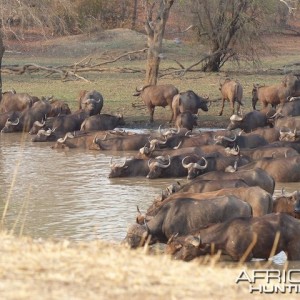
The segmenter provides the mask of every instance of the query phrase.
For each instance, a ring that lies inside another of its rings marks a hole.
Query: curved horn
[[[178,145],[172,148],[175,149],[173,150],[179,149],[180,145],[181,147],[182,141],[180,141]]]
[[[198,163],[197,162],[195,168],[199,169],[203,169],[202,170],[207,168],[208,163],[206,159],[204,158],[206,157],[203,157],[200,159],[204,161],[204,165],[201,165]]]
[[[41,127],[43,127],[45,124],[46,123],[45,120],[41,122],[40,121],[36,121],[35,120],[34,125]]]
[[[222,138],[228,141],[233,142],[235,141],[237,137],[235,133],[234,136],[234,138],[232,139],[228,137],[224,136]]]
[[[168,163],[166,164],[161,163],[163,162],[154,162],[154,166],[160,167],[162,168],[166,168],[170,166],[171,162],[170,155],[168,155]],[[148,164],[149,166],[149,161]]]
[[[14,126],[18,125],[20,120],[19,119],[18,117],[15,122],[14,120],[14,122],[9,119],[7,119],[7,123]]]
[[[235,114],[234,114],[230,117],[230,121],[241,121],[244,119],[242,117]]]
[[[100,103],[102,99],[101,98],[97,99],[99,100],[93,99],[95,103]]]
[[[196,163],[192,163],[192,162],[187,164],[184,162],[186,158],[191,157],[189,156],[185,156],[182,160],[182,165],[183,167],[188,169],[192,167],[196,168],[195,167]]]
[[[73,136],[70,132],[67,132],[64,137],[65,138],[61,138],[56,141],[59,143],[63,143],[69,138],[74,138],[74,134]]]

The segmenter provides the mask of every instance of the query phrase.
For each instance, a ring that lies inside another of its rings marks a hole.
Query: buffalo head
[[[135,248],[140,247],[145,245],[147,237],[148,237],[148,228],[144,225],[137,224],[133,224],[128,228],[126,237],[124,239],[122,242],[123,245],[126,245],[130,247],[131,248]]]
[[[203,157],[202,157],[200,161],[187,163],[186,160],[186,159],[190,158],[187,156],[182,159],[182,165],[183,167],[188,169],[188,174],[187,179],[192,179],[198,176],[203,173],[205,172],[203,171],[207,168],[208,164],[207,160]],[[202,162],[203,160],[203,164],[201,164]]]

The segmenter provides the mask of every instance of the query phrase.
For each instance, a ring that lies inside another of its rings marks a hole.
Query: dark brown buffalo
[[[161,156],[154,159],[149,159],[149,172],[147,175],[147,179],[164,178],[176,178],[187,176],[188,170],[183,166],[182,161],[186,157],[186,163],[194,163],[199,161],[200,157],[196,154],[192,154],[187,157],[184,155],[167,156],[165,157]],[[204,169],[206,164],[204,160]]]
[[[170,121],[171,123],[173,119],[173,114],[172,105],[173,97],[179,92],[177,88],[173,85],[169,84],[164,84],[166,85],[146,85],[139,89],[136,89],[136,92],[132,95],[135,96],[140,96],[144,102],[150,114],[150,122],[153,122],[153,118],[154,112],[156,106],[164,107],[169,106],[172,112],[172,115]]]
[[[224,188],[219,190],[207,192],[197,193],[188,192],[180,193],[174,193],[162,201],[159,199],[154,201],[152,205],[148,209],[146,213],[147,214],[153,215],[153,211],[159,207],[166,201],[172,201],[178,198],[182,198],[182,197],[198,199],[198,200],[214,198],[218,196],[229,195],[233,195],[242,200],[250,204],[252,208],[252,212],[253,216],[260,216],[269,213],[273,212],[273,202],[272,195],[259,187],[260,186],[254,186],[250,187],[246,187],[230,188]]]
[[[125,160],[122,164],[112,163],[112,159],[111,158],[110,164],[110,168],[111,168],[110,172],[108,176],[109,178],[124,177],[137,177],[141,176],[145,177],[148,173],[149,171],[148,160],[136,158],[129,159],[125,158]]]
[[[255,134],[262,136],[268,143],[271,143],[279,140],[280,135],[280,131],[278,128],[262,127],[263,128],[258,128],[248,133],[242,133],[242,135],[246,136],[250,135]]]
[[[144,146],[148,141],[150,135],[146,134],[132,134],[134,135],[116,136],[110,137],[106,136],[103,138],[96,138],[95,140],[95,144],[97,144],[100,150],[107,151],[131,151],[138,150]]]
[[[239,170],[235,172],[214,171],[210,172],[204,174],[199,176],[190,182],[186,184],[187,187],[183,186],[182,190],[187,188],[191,185],[197,184],[197,182],[203,180],[203,179],[208,180],[220,180],[237,179],[241,179],[245,181],[248,186],[259,186],[271,194],[273,194],[275,186],[275,181],[273,177],[269,173],[264,170],[260,168],[250,168],[252,169]],[[239,169],[244,168],[243,166]]]
[[[187,112],[179,113],[177,116],[175,120],[175,123],[176,127],[181,128],[185,128],[189,130],[193,130],[193,128],[198,126],[197,121],[198,118],[197,115],[193,114],[189,111],[185,111]]]
[[[217,145],[221,145],[226,148],[228,147],[231,148],[236,148],[237,146],[240,148],[256,148],[262,146],[268,145],[269,144],[264,137],[258,134],[238,135],[234,134],[233,137],[231,133],[231,136],[225,135],[218,136],[217,134],[215,137],[215,142]]]
[[[256,105],[259,100],[260,104],[261,102],[262,108],[266,108],[269,103],[272,107],[276,107],[278,104],[286,102],[288,97],[292,95],[290,95],[290,90],[285,86],[281,83],[279,84],[267,86],[253,85],[252,96],[252,106],[254,110],[256,109]]]
[[[274,117],[278,118],[279,117],[288,117],[299,116],[300,114],[300,97],[290,97],[288,101],[284,103],[279,105],[276,110],[276,112],[274,115]]]
[[[52,141],[62,137],[68,132],[70,132],[79,131],[82,123],[88,116],[88,112],[83,110],[79,110],[71,114],[58,116],[53,118],[52,126],[51,131],[47,130],[49,134],[48,136],[44,134],[37,134],[32,140],[32,141],[39,142]]]
[[[48,117],[55,117],[59,115],[64,115],[71,114],[71,111],[68,104],[65,101],[57,99],[52,99],[49,101],[51,105],[51,109],[47,116]]]
[[[59,149],[68,150],[76,148],[92,150],[99,150],[99,146],[94,142],[96,138],[101,138],[107,134],[107,133],[103,131],[95,132],[88,132],[77,131],[73,132],[68,132],[62,137],[57,139],[56,143],[50,148],[55,149]]]
[[[222,156],[205,156],[195,162],[187,162],[185,158],[182,160],[183,167],[187,169],[187,179],[193,179],[205,173],[213,171],[225,171],[230,165],[234,168],[245,165],[253,160],[246,158],[248,157],[244,157],[238,156],[240,157],[230,156],[226,157]],[[188,155],[186,158],[189,158]]]
[[[228,255],[235,261],[249,261],[253,258],[268,259],[272,256],[284,251],[287,255],[288,260],[300,260],[300,222],[296,219],[284,213],[273,213],[262,216],[251,218],[238,218],[210,226],[206,228],[185,236],[172,237],[169,241],[166,248],[166,252],[174,257],[174,258],[189,261],[201,255],[214,254],[219,250]],[[279,241],[276,242],[277,236]]]
[[[29,134],[36,134],[41,130],[45,130],[52,129],[53,127],[53,123],[55,119],[55,117],[49,117],[51,118],[46,118],[46,120],[39,121],[35,121],[33,124],[33,125],[29,131]]]
[[[148,236],[150,244],[157,242],[166,243],[171,236],[177,233],[180,235],[186,235],[211,223],[222,222],[229,219],[242,216],[247,217],[253,216],[250,205],[234,196],[221,196],[213,199],[199,201],[191,198],[178,198],[173,201],[167,202],[161,206],[156,215],[144,225],[136,224],[133,225],[128,229],[127,234],[123,242],[134,248],[144,245]]]
[[[265,147],[261,147],[253,149],[245,149],[247,148],[235,150],[237,149],[231,149],[227,148],[228,153],[230,154],[234,154],[243,156],[251,158],[253,160],[258,160],[264,158],[268,158],[291,157],[295,156],[299,154],[296,150],[290,147],[279,147],[263,146]]]
[[[103,107],[104,101],[103,97],[98,91],[94,90],[89,91],[85,90],[81,90],[79,94],[79,100],[78,98],[79,107],[77,108],[87,111],[90,116],[95,115],[100,113]]]
[[[273,204],[273,211],[274,213],[278,212],[282,213],[286,213],[298,219],[300,219],[300,195],[299,191],[296,191],[288,195],[282,194],[282,195],[275,198]]]
[[[299,76],[296,76],[292,74],[289,74],[285,76],[282,81],[283,85],[289,89],[290,91],[290,96],[295,97],[300,96],[300,80]]]
[[[194,134],[178,135],[174,135],[170,137],[165,140],[155,139],[150,140],[150,142],[145,146],[148,148],[148,152],[150,152],[156,149],[175,149],[189,147],[198,147],[202,146],[215,144],[215,135],[219,133],[221,137],[224,131],[225,132],[224,130],[216,132],[214,131],[206,131]]]
[[[2,96],[2,99],[0,103],[0,113],[6,112],[17,111],[22,111],[31,107],[32,106],[34,102],[33,97],[26,93],[5,92]]]
[[[219,113],[220,117],[223,113],[224,105],[226,99],[229,103],[230,102],[232,113],[233,115],[235,112],[235,104],[236,102],[238,106],[237,109],[237,115],[240,111],[240,106],[244,104],[242,103],[243,95],[243,88],[241,84],[237,81],[232,80],[228,78],[226,78],[224,82],[220,84],[220,89],[222,97],[222,105],[221,109]]]
[[[239,172],[250,170],[254,168],[260,168],[264,170],[277,182],[300,182],[300,155],[296,155],[298,156],[279,158],[263,158],[257,161],[252,162],[242,167],[238,168]]]
[[[15,120],[20,117],[20,113],[18,112],[6,112],[4,113],[0,113],[0,130],[2,130],[4,128],[7,121],[7,120],[11,119],[9,120]]]
[[[29,132],[32,127],[34,122],[37,121],[42,121],[50,110],[51,106],[48,101],[44,101],[40,100],[40,101],[35,102],[32,106],[22,111],[19,116],[14,119],[8,119],[4,127],[1,131],[2,132],[6,133],[15,132],[19,132],[23,131],[25,132]]]
[[[227,125],[227,130],[233,130],[238,128],[242,130],[247,133],[252,131],[260,127],[264,127],[268,125],[268,119],[265,114],[255,110],[248,113],[243,116],[240,116],[235,114],[230,117],[230,122],[228,126]]]
[[[203,193],[215,191],[226,188],[228,188],[249,187],[249,186],[244,180],[240,179],[211,180],[207,180],[203,179],[204,180],[198,180],[193,183],[195,184],[192,184],[188,183],[183,185],[178,182],[172,184],[162,191],[161,195],[156,200],[161,201],[165,199],[174,193],[183,193],[187,192],[196,193]]]
[[[201,109],[206,112],[208,111],[208,101],[207,103],[208,98],[205,98],[201,97],[194,92],[190,90],[189,90],[185,92],[181,92],[175,96],[173,100],[172,105],[174,120],[176,120],[177,116],[181,113],[189,111],[192,114],[198,114],[198,110]]]
[[[142,158],[146,159],[150,158],[154,158],[158,156],[164,156],[171,155],[169,156],[183,155],[187,156],[185,155],[195,154],[199,156],[203,156],[205,153],[201,148],[197,147],[187,147],[175,149],[159,149],[151,151],[150,151],[148,147],[142,147],[137,155],[138,158]]]
[[[123,115],[119,114],[118,115],[102,114],[97,114],[99,115],[94,115],[89,117],[85,119],[81,125],[81,129],[79,130],[86,131],[91,131],[110,130],[114,129],[117,127],[125,125]]]

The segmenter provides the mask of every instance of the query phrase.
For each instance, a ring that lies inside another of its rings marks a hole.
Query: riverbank
[[[113,243],[98,241],[72,243],[66,240],[62,241],[49,241],[36,240],[26,237],[15,237],[1,232],[0,237],[0,291],[1,299],[29,299],[33,300],[38,299],[127,299],[203,299],[207,297],[211,299],[261,299],[265,296],[258,293],[250,294],[248,283],[241,282],[237,284],[235,280],[239,277],[242,270],[247,270],[246,266],[241,266],[233,268],[220,266],[212,262],[207,264],[201,263],[197,260],[188,263],[180,261],[175,261],[164,255],[151,255],[145,254],[145,249],[130,250]],[[295,295],[290,294],[288,299],[296,299]],[[273,299],[277,295],[271,295]]]

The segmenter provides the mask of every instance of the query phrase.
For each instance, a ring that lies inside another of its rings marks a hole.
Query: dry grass
[[[73,244],[67,241],[39,241],[24,237],[18,238],[2,233],[0,237],[0,291],[1,299],[44,299],[179,299],[202,299],[207,297],[211,299],[261,299],[261,295],[254,296],[248,292],[249,287],[247,283],[236,284],[235,281],[241,271],[247,269],[247,267],[232,268],[215,265],[214,261],[207,264],[200,264],[197,260],[187,263],[179,261],[175,261],[164,255],[145,255],[144,249],[134,250],[129,250],[117,245],[100,241],[75,243]],[[297,299],[291,295],[288,299]]]

